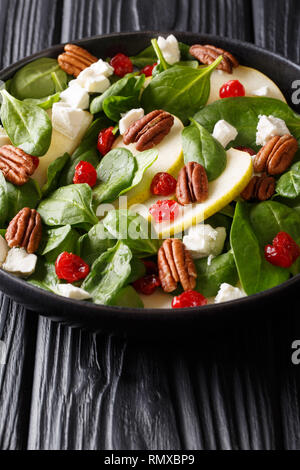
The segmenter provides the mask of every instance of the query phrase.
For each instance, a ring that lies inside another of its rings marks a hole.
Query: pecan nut
[[[208,197],[208,181],[206,172],[203,166],[196,162],[188,162],[180,171],[178,176],[176,190],[176,195],[177,199],[180,204],[185,205],[195,202],[204,202]]]
[[[174,117],[168,112],[161,110],[154,110],[132,124],[124,134],[123,139],[124,143],[127,145],[131,143],[136,143],[136,148],[138,151],[142,151],[150,149],[161,142],[165,136],[169,133],[174,123]]]
[[[260,150],[254,158],[254,172],[266,172],[271,175],[277,175],[286,171],[289,167],[298,149],[298,142],[294,137],[288,134],[281,136],[276,136],[269,140]]]
[[[21,149],[10,145],[5,145],[0,148],[0,168],[6,180],[18,186],[24,185],[28,181],[30,176],[35,172],[35,166],[32,157]]]
[[[238,67],[239,63],[237,59],[230,53],[220,48],[218,48],[212,45],[203,45],[195,44],[189,48],[189,53],[203,64],[209,65],[217,59],[221,55],[223,56],[223,60],[221,62],[216,68],[231,74],[233,68]]]
[[[36,252],[39,246],[42,236],[42,222],[40,214],[36,210],[26,207],[19,211],[19,212],[10,222],[5,235],[5,238],[10,248],[17,247],[24,247],[29,254]]]
[[[257,200],[259,201],[263,201],[267,200],[271,198],[275,192],[276,181],[274,177],[264,174],[260,176],[253,176],[252,178],[244,190],[242,191],[241,196],[244,200],[249,201]]]
[[[179,281],[185,291],[194,289],[196,285],[196,280],[197,274],[195,266],[190,254],[180,239],[166,239],[158,252],[158,262],[159,276],[163,290],[166,292],[173,292],[177,287]]]
[[[67,44],[63,47],[65,52],[58,56],[58,61],[60,68],[70,75],[72,75],[76,78],[84,69],[90,66],[94,63],[98,61],[98,59],[83,48],[80,47],[73,44]]]

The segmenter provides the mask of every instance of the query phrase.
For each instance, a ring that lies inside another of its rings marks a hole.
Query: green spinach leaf
[[[80,237],[77,250],[80,257],[82,258],[90,265],[103,253],[114,246],[116,241],[110,233],[106,229],[101,221],[90,229],[89,232]]]
[[[69,225],[67,225],[62,227],[51,229],[44,230],[43,235],[42,241],[39,249],[39,253],[44,256],[48,262],[54,262],[61,253],[66,251],[73,254],[76,250],[76,246],[79,238],[79,234]]]
[[[50,146],[52,131],[52,124],[46,112],[38,106],[30,104],[20,101],[12,96],[5,90],[1,90],[1,94],[3,98],[1,109],[1,119],[4,127],[13,145],[22,149],[28,154],[36,156],[41,156],[45,154]]]
[[[290,170],[282,175],[277,182],[276,187],[276,191],[280,196],[293,199],[300,196],[300,162],[297,162],[292,166]]]
[[[144,174],[145,171],[157,160],[158,156],[158,151],[155,149],[151,149],[143,152],[138,153],[135,157],[136,161],[136,166],[137,168],[130,186],[127,188],[121,191],[119,195],[121,195],[127,192],[140,183]]]
[[[157,61],[157,56],[155,52],[152,43],[151,45],[142,51],[138,54],[134,56],[131,56],[130,58],[134,66],[141,69],[145,67],[147,65],[151,65]],[[179,47],[181,55],[181,60],[184,61],[190,61],[194,59],[189,53],[189,50],[190,46],[181,42],[179,42]]]
[[[57,287],[59,285],[59,281],[56,274],[54,264],[46,262],[44,258],[38,257],[35,272],[26,280],[31,284],[42,289],[55,293],[59,294]]]
[[[202,293],[206,297],[212,297],[217,295],[219,288],[222,283],[227,283],[235,286],[238,281],[238,275],[233,255],[230,251],[216,257],[212,260],[210,266],[207,262],[207,258],[196,260],[195,261],[197,272],[197,283],[196,290]]]
[[[107,117],[113,121],[118,122],[121,118],[121,114],[124,114],[131,109],[138,107],[139,103],[137,96],[131,96],[127,97],[121,96],[111,96],[106,98],[103,102],[103,110]]]
[[[47,97],[38,99],[30,98],[23,100],[23,102],[29,104],[36,105],[45,110],[52,108],[53,104],[59,101],[60,99],[60,93],[56,93]]]
[[[8,208],[8,201],[7,186],[6,181],[1,170],[0,171],[0,227],[4,227],[3,226],[7,220]]]
[[[6,182],[7,186],[8,207],[7,220],[11,220],[19,211],[25,207],[35,208],[39,202],[41,198],[41,193],[40,188],[36,181],[30,178],[28,182],[21,186],[16,186],[9,182]]]
[[[144,305],[140,297],[136,291],[132,286],[128,285],[120,290],[112,299],[111,301],[111,305],[130,308],[144,308]]]
[[[43,187],[42,186],[42,191],[43,197],[47,196],[56,189],[59,185],[59,179],[62,172],[65,166],[68,162],[70,159],[69,153],[65,153],[64,155],[58,158],[52,162],[49,166],[47,170],[47,181]]]

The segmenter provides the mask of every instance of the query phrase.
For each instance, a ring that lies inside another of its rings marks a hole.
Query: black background
[[[299,367],[291,364],[291,341],[300,338],[299,299],[290,299],[283,312],[262,311],[258,320],[248,316],[238,323],[228,324],[226,329],[199,333],[199,339],[189,344],[173,345],[167,338],[164,344],[139,344],[104,335],[81,331],[56,324],[23,308],[0,293],[0,339],[7,344],[7,363],[0,367],[0,449],[228,449],[300,449]],[[117,31],[154,29],[205,32],[249,41],[279,53],[300,63],[300,2],[296,0],[34,0],[0,0],[0,58],[2,68],[25,56],[54,44],[92,35]]]

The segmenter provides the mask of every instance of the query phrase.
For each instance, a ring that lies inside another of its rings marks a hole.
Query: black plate
[[[250,313],[252,317],[263,308],[265,312],[271,310],[281,311],[282,305],[287,305],[292,298],[296,299],[300,286],[300,274],[277,287],[249,297],[225,303],[190,309],[131,309],[116,307],[99,306],[88,302],[71,300],[40,289],[7,273],[0,269],[0,283],[2,291],[27,308],[46,316],[54,320],[73,325],[119,333],[126,333],[133,335],[183,335],[201,330],[209,325],[223,325],[231,318],[247,318]],[[291,100],[292,90],[292,82],[299,77],[300,67],[284,58],[250,44],[235,40],[226,39],[211,35],[203,35],[180,32],[173,32],[179,40],[188,44],[203,43],[210,43],[228,50],[238,57],[241,63],[257,69],[269,76],[277,84],[284,94],[288,102],[296,111],[300,112],[299,106],[293,106]],[[120,33],[94,37],[77,41],[74,43],[86,48],[95,56],[105,58],[118,52],[122,52],[128,55],[134,55],[149,45],[151,38],[171,33],[150,31],[135,33]],[[41,57],[57,57],[63,50],[63,45],[58,45],[26,58],[7,68],[1,72],[0,79],[7,80],[21,67],[34,59]]]

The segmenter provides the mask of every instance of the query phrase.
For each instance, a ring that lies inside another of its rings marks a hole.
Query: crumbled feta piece
[[[9,249],[8,245],[5,239],[0,235],[0,267],[5,262]]]
[[[217,256],[222,252],[224,245],[226,237],[226,229],[223,227],[212,228],[209,224],[198,224],[198,225],[190,227],[187,234],[183,238],[183,242],[185,246],[190,253],[193,259],[198,259],[211,256],[209,255]]]
[[[108,77],[114,74],[114,68],[107,62],[101,59],[94,63],[89,68],[95,72],[95,74],[103,75],[106,77]]]
[[[65,103],[71,107],[76,108],[83,109],[87,109],[89,106],[89,95],[87,91],[78,84],[76,83],[64,90],[60,95],[60,99]]]
[[[54,103],[52,110],[52,124],[54,129],[71,139],[75,139],[78,134],[82,128],[82,124],[86,117],[87,112],[77,108],[73,108],[62,102],[57,102],[59,103]]]
[[[257,127],[256,140],[256,144],[264,146],[272,137],[277,136],[282,136],[286,134],[290,134],[290,132],[286,125],[285,121],[279,118],[277,118],[271,115],[268,116],[264,115],[259,115],[259,121]]]
[[[35,270],[36,265],[37,261],[37,256],[34,254],[28,254],[24,248],[17,248],[15,247],[9,250],[5,261],[2,268],[6,271],[17,276],[26,278],[31,275]]]
[[[90,66],[82,71],[78,76],[76,80],[72,80],[70,83],[71,88],[76,84],[80,86],[90,93],[103,93],[106,89],[110,87],[110,81],[106,76],[108,72],[104,70],[104,73],[99,73],[101,66],[95,67]],[[95,65],[98,63],[94,64]]]
[[[215,125],[213,132],[213,137],[220,142],[223,147],[226,148],[229,143],[230,142],[236,139],[238,132],[236,128],[231,125],[231,124],[224,120],[219,120]]]
[[[141,107],[137,109],[132,109],[126,113],[125,114],[121,114],[122,117],[119,122],[119,130],[121,135],[123,135],[131,125],[132,124],[143,117],[144,115],[144,111]]]
[[[215,303],[220,303],[245,297],[246,296],[245,292],[241,289],[237,287],[233,287],[233,286],[227,283],[222,283],[215,299]]]
[[[166,39],[160,36],[159,36],[157,41],[159,48],[160,48],[164,58],[168,64],[172,65],[180,61],[180,51],[178,42],[174,35],[170,34]]]
[[[81,288],[76,287],[71,284],[59,284],[57,287],[58,293],[59,295],[70,298],[78,300],[83,300],[91,298],[91,296],[88,292]]]
[[[252,94],[256,96],[260,96],[264,97],[265,96],[266,98],[269,94],[269,90],[270,91],[268,86],[264,86],[260,87],[260,88],[253,91]]]
[[[0,147],[6,145],[10,145],[11,143],[11,141],[7,134],[5,129],[1,126],[0,127]]]

